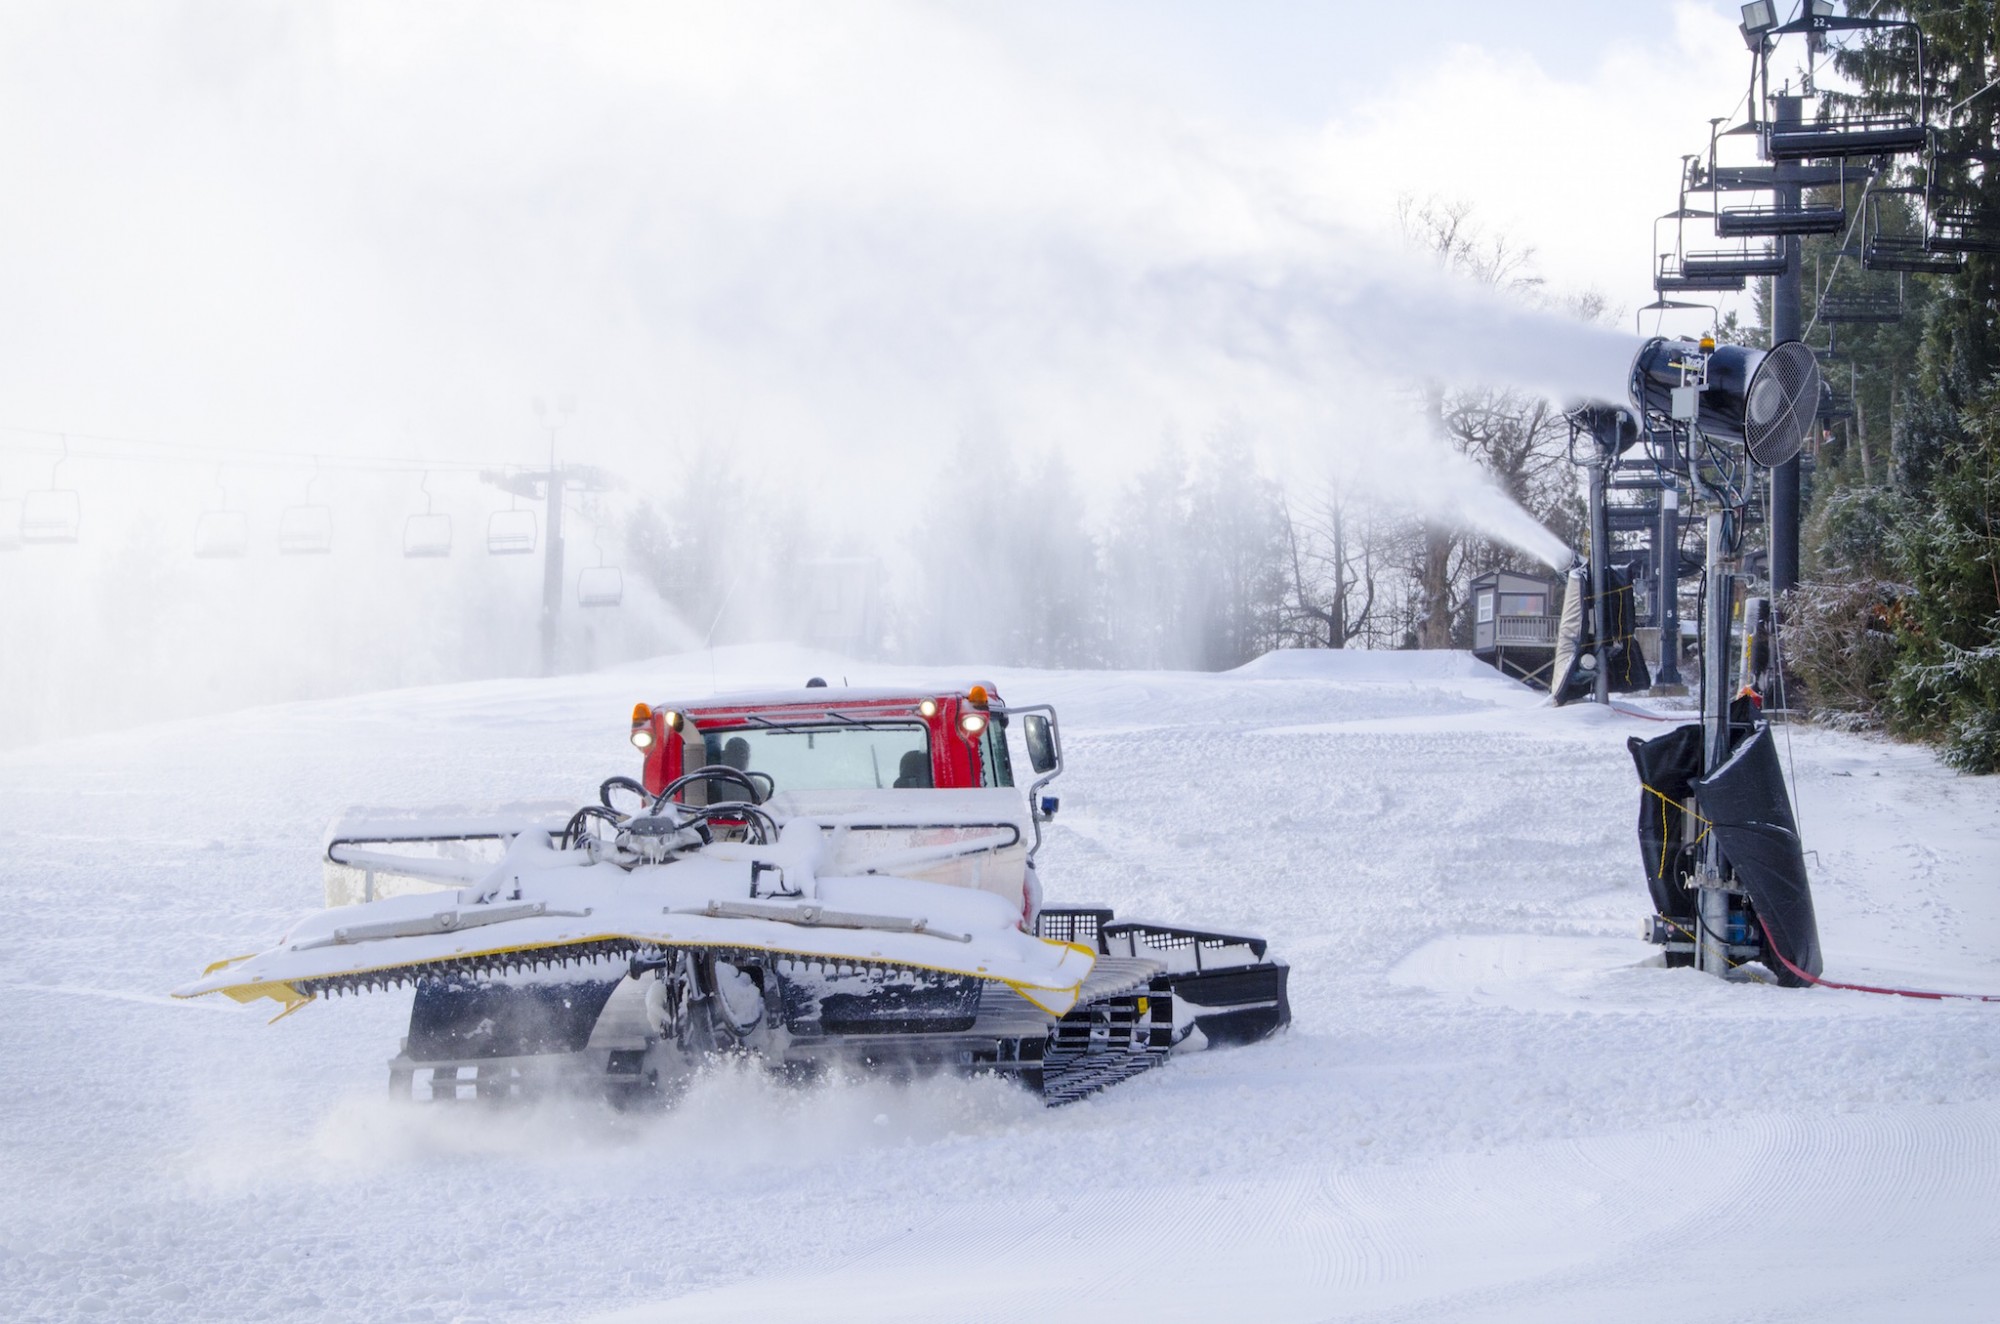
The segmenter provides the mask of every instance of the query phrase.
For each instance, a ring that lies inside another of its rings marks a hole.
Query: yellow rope
[[[1676,800],[1648,784],[1642,782],[1642,790],[1657,797],[1660,801],[1662,847],[1660,860],[1656,873],[1665,879],[1669,848],[1668,833],[1669,825],[1667,810],[1669,806],[1679,809],[1704,826],[1691,845],[1697,845],[1704,839],[1713,825],[1705,818],[1692,808],[1690,803]]]

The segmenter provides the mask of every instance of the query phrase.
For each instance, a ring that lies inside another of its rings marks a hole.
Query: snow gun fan
[[[1629,384],[1638,427],[1656,461],[1691,493],[1705,516],[1705,593],[1702,611],[1701,720],[1651,740],[1628,741],[1642,787],[1638,824],[1642,862],[1656,911],[1645,936],[1664,947],[1667,962],[1722,975],[1748,961],[1760,962],[1787,987],[1811,982],[1822,970],[1815,916],[1797,826],[1760,694],[1732,670],[1739,587],[1748,584],[1741,555],[1744,529],[1758,490],[1754,468],[1779,466],[1799,454],[1823,389],[1816,359],[1804,344],[1790,340],[1767,350],[1655,337],[1636,355]]]
[[[1739,346],[1656,337],[1648,341],[1635,357],[1630,386],[1633,404],[1648,418],[1688,424],[1712,444],[1741,446],[1753,463],[1770,469],[1798,455],[1821,399],[1819,362],[1804,342],[1786,341],[1767,351]]]

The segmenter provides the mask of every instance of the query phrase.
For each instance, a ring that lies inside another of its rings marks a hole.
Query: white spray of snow
[[[9,290],[18,330],[0,356],[1,422],[78,432],[59,480],[84,494],[84,545],[0,556],[0,589],[30,647],[0,650],[0,745],[148,716],[533,668],[538,581],[535,558],[488,558],[479,544],[501,494],[460,471],[357,476],[333,463],[356,455],[540,463],[549,447],[528,402],[577,394],[561,454],[606,464],[630,485],[571,527],[570,580],[623,501],[685,492],[735,464],[758,522],[781,526],[795,503],[869,551],[898,550],[925,502],[882,497],[977,478],[939,472],[939,456],[968,434],[1012,453],[1059,450],[1105,503],[1168,436],[1194,440],[1227,419],[1246,430],[1272,465],[1307,484],[1333,454],[1481,516],[1492,499],[1432,478],[1448,461],[1408,416],[1409,381],[1488,380],[1583,396],[1615,391],[1627,338],[1502,301],[1351,232],[1325,197],[1325,144],[1177,113],[1029,65],[971,11],[917,5],[660,7],[499,5],[478,16],[406,6],[287,6],[248,22],[235,12],[169,7],[113,17],[46,3],[9,18],[0,120],[39,128],[11,160],[22,196],[88,196],[92,227],[57,206],[14,209],[0,226],[11,249],[38,254]],[[630,573],[619,613],[570,617],[582,666],[687,645],[709,622],[676,622]],[[249,514],[254,553],[246,562],[194,562],[192,528],[202,508],[226,505]],[[56,437],[9,432],[0,451],[0,497],[52,482]],[[278,512],[308,499],[334,507],[331,556],[277,557]],[[395,551],[403,519],[432,503],[457,521],[451,561],[413,564]],[[104,435],[177,442],[173,465],[104,458]],[[260,453],[220,464],[207,445]]]

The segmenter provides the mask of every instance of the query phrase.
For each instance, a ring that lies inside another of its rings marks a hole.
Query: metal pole
[[[1597,462],[1591,466],[1589,487],[1590,557],[1589,565],[1592,600],[1591,626],[1594,638],[1595,676],[1594,702],[1609,704],[1609,670],[1607,659],[1609,613],[1605,594],[1606,562],[1610,551],[1605,493],[1608,470],[1617,455],[1615,444],[1609,447],[1599,445]]]
[[[541,620],[542,670],[544,675],[556,675],[559,623],[564,584],[562,517],[565,480],[562,470],[552,464],[546,478],[546,525],[544,590]]]
[[[1707,515],[1705,563],[1706,581],[1702,653],[1702,711],[1704,730],[1704,773],[1714,773],[1729,754],[1730,608],[1734,595],[1733,576],[1724,569],[1724,515],[1718,510]],[[1697,945],[1697,968],[1720,975],[1728,970],[1727,946],[1729,898],[1724,886],[1719,840],[1711,831],[1704,840],[1699,895],[1700,936]]]
[[[1796,456],[1772,470],[1769,539],[1770,592],[1774,599],[1794,588],[1798,582],[1799,542],[1800,459]],[[1784,272],[1774,278],[1771,334],[1773,345],[1800,338],[1802,327],[1801,292],[1801,240],[1794,236],[1780,238],[1786,260]],[[1802,201],[1802,188],[1794,181],[1801,167],[1795,162],[1777,162],[1774,171],[1776,203],[1781,208],[1797,208]],[[1801,120],[1801,98],[1781,95],[1775,99],[1775,121],[1778,126],[1797,125]]]
[[[1658,687],[1674,687],[1679,693],[1683,684],[1678,667],[1680,628],[1678,604],[1679,534],[1678,488],[1669,476],[1663,484],[1660,496],[1660,517],[1657,532],[1658,559],[1657,576],[1659,608],[1656,614],[1659,632],[1659,666],[1655,680]]]

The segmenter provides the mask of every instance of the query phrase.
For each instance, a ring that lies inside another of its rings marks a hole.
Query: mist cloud
[[[28,201],[0,217],[10,318],[0,333],[0,424],[43,430],[0,432],[0,498],[47,483],[58,431],[85,453],[62,471],[86,500],[87,543],[0,556],[0,588],[22,629],[0,658],[0,742],[74,728],[144,692],[161,712],[531,667],[534,575],[477,553],[483,518],[505,499],[476,481],[478,463],[536,463],[549,446],[528,401],[568,392],[580,401],[560,450],[622,474],[630,497],[686,490],[724,459],[810,504],[814,518],[892,548],[942,487],[977,483],[939,467],[968,431],[1023,453],[1061,452],[1104,501],[1163,440],[1233,420],[1281,471],[1308,479],[1330,456],[1385,489],[1433,469],[1444,492],[1459,481],[1407,408],[1413,379],[1497,380],[1574,395],[1616,387],[1630,340],[1447,283],[1310,201],[1326,189],[1319,143],[1239,130],[1056,78],[962,11],[877,5],[13,6],[0,19],[0,158]],[[198,511],[227,500],[266,530],[311,477],[310,457],[415,456],[438,464],[430,489],[458,516],[467,556],[420,568],[394,554],[396,529],[419,504],[414,473],[328,472],[319,497],[337,506],[337,554],[311,571],[267,553],[222,568],[181,559]],[[683,645],[702,631],[636,592],[622,618],[593,618],[576,664]],[[176,443],[142,464],[102,436]]]

